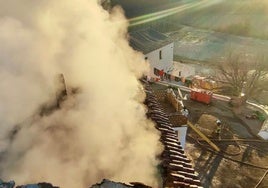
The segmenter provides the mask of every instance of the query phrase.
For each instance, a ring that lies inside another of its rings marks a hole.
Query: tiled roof
[[[156,128],[161,132],[161,136],[160,140],[164,146],[164,150],[160,157],[162,161],[162,167],[163,187],[167,187],[190,188],[197,188],[202,187],[201,183],[192,166],[191,161],[187,158],[175,132],[172,128],[172,124],[171,124],[167,115],[164,110],[159,103],[152,90],[148,84],[146,84],[145,89],[147,96],[145,102],[148,108],[147,116],[153,120],[156,124]]]
[[[132,46],[135,50],[143,52],[145,54],[146,54],[162,47],[168,44],[172,43],[172,41],[165,35],[157,31],[150,28],[148,29],[130,32],[129,35],[129,40],[130,46]]]

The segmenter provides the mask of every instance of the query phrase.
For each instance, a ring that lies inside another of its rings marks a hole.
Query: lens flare
[[[212,4],[219,2],[220,1],[213,1],[213,2],[209,0],[203,0],[195,2],[190,2],[190,3],[177,6],[178,7],[168,9],[144,15],[129,19],[130,27],[133,26],[139,25],[153,21],[157,20],[173,15],[184,11],[190,9],[195,8],[199,8],[211,5]]]

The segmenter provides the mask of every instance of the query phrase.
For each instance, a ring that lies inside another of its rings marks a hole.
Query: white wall
[[[267,140],[268,140],[268,132],[266,131],[260,131],[258,134],[262,139]]]
[[[177,132],[178,136],[180,142],[182,147],[185,148],[186,141],[187,127],[188,129],[187,125],[179,127],[174,127],[173,130]]]
[[[170,74],[174,76],[181,77],[187,77],[193,75],[197,74],[196,73],[195,67],[191,65],[178,62],[174,61],[173,64],[173,68],[174,68],[172,72]],[[179,72],[181,72],[181,75],[179,75]]]
[[[156,77],[156,75],[154,75],[154,68],[156,68],[160,70],[164,69],[164,72],[166,72],[172,67],[173,63],[173,53],[174,43],[171,43],[163,47],[153,51],[145,55],[144,54],[145,60],[147,56],[147,59],[150,63],[150,76],[152,77]],[[159,53],[160,49],[162,52],[162,59],[159,58]]]
[[[268,119],[266,119],[263,124],[261,129],[258,134],[258,135],[264,139],[264,140],[268,140]],[[266,115],[267,117],[267,114]]]

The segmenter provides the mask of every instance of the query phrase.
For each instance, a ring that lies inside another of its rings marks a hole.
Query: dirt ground
[[[194,132],[189,127],[188,129],[186,146],[185,150],[188,156],[192,161],[194,167],[199,176],[203,186],[206,188],[248,188],[255,187],[268,168],[268,142],[265,142],[258,137],[257,134],[261,128],[262,122],[256,119],[249,120],[244,117],[254,112],[246,107],[242,107],[239,109],[234,109],[226,102],[213,100],[211,104],[208,105],[187,99],[184,104],[188,108],[190,113],[189,120],[194,124],[198,123],[200,117],[205,114],[221,120],[223,124],[220,141],[216,135],[206,135],[222,150],[219,153],[215,151]],[[162,102],[162,105],[167,113],[171,113],[175,110],[167,103]],[[268,174],[258,186],[260,188],[268,188]],[[161,90],[167,88],[159,85],[152,85],[154,90]]]

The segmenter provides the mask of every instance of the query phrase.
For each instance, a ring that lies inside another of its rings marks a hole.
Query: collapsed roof
[[[164,146],[164,150],[160,158],[162,161],[161,167],[162,169],[163,187],[188,187],[197,188],[201,187],[201,183],[192,166],[191,161],[187,158],[175,132],[172,128],[172,125],[167,115],[164,110],[160,105],[149,84],[146,84],[145,88],[147,95],[145,103],[148,107],[148,111],[147,115],[154,121],[156,122],[156,127],[161,133],[161,141]]]

